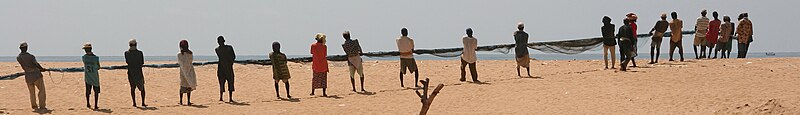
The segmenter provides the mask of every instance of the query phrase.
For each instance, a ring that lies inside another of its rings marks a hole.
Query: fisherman
[[[669,61],[674,61],[673,58],[673,54],[675,50],[675,48],[677,48],[680,56],[680,61],[684,61],[682,39],[682,30],[683,24],[682,20],[678,19],[677,14],[678,13],[673,11],[672,13],[671,11],[672,20],[669,24],[669,29],[671,30],[670,47],[670,54],[669,52],[670,57]]]
[[[707,12],[706,10],[702,10],[701,13],[701,17],[697,17],[697,22],[695,26],[695,32],[696,30],[693,46],[696,58],[697,59],[706,58],[705,53],[704,54],[706,47],[707,43],[706,34],[708,32],[709,24],[709,20],[706,16]],[[697,48],[700,47],[701,49],[700,53],[698,55]]]
[[[177,54],[178,62],[180,69],[180,85],[179,94],[180,96],[179,105],[183,105],[182,101],[183,99],[183,94],[186,94],[187,98],[187,105],[192,105],[191,100],[191,92],[196,89],[197,85],[195,72],[192,61],[193,61],[193,52],[188,48],[189,46],[188,41],[184,39],[179,42],[179,44],[180,52]]]
[[[623,18],[624,25],[620,27],[617,35],[615,36],[619,39],[620,55],[621,63],[620,67],[620,71],[627,71],[627,65],[629,61],[633,59],[634,55],[633,50],[634,45],[632,39],[637,39],[635,38],[634,37],[635,33],[634,35],[631,25],[631,19],[629,18],[625,18],[624,20]]]
[[[660,55],[660,49],[663,38],[664,35],[669,26],[669,22],[666,20],[667,16],[666,13],[662,13],[660,18],[662,19],[658,21],[657,21],[655,25],[648,33],[652,35],[651,50],[650,55],[651,53],[651,60],[648,64],[653,64],[658,63],[658,59]]]
[[[401,87],[404,87],[403,80],[403,76],[406,72],[406,70],[407,70],[415,75],[415,79],[413,83],[415,83],[415,87],[419,88],[419,86],[416,81],[419,81],[419,75],[416,61],[415,60],[413,55],[414,51],[414,41],[412,38],[408,37],[408,32],[407,28],[402,28],[401,31],[402,36],[396,39],[398,50],[400,54],[400,79]]]
[[[630,23],[631,29],[633,36],[631,40],[632,44],[633,45],[631,50],[632,52],[631,56],[628,58],[632,58],[629,60],[631,61],[633,65],[632,67],[638,67],[636,63],[634,58],[638,56],[638,45],[637,47],[638,40],[637,33],[638,27],[636,23],[637,19],[638,21],[638,16],[634,13],[632,12],[630,12],[625,16],[629,19]]]
[[[477,40],[473,35],[473,31],[471,28],[467,28],[466,31],[466,36],[462,37],[463,47],[463,49],[461,59],[461,67],[460,65],[461,72],[461,76],[460,81],[464,81],[466,80],[465,75],[466,77],[466,66],[469,66],[469,69],[472,77],[472,81],[475,83],[481,83],[478,79],[478,75],[475,65],[476,67],[477,56],[476,58]]]
[[[317,33],[315,36],[316,42],[311,45],[311,49],[310,52],[312,55],[312,71],[313,69],[312,87],[311,94],[309,95],[314,95],[315,89],[319,89],[319,88],[323,89],[323,96],[326,97],[328,96],[326,92],[327,86],[327,74],[329,71],[327,60],[326,55],[327,57],[327,46],[325,45],[326,41],[326,35],[321,33]]]
[[[225,91],[225,84],[227,81],[229,97],[229,102],[234,102],[232,94],[235,90],[234,83],[234,79],[235,77],[233,69],[233,64],[236,57],[233,47],[229,45],[224,44],[225,41],[223,36],[218,36],[217,41],[219,46],[215,50],[219,61],[217,73],[220,89],[219,97],[219,101],[223,101],[222,98]]]
[[[712,14],[714,20],[710,21],[707,34],[706,35],[708,46],[707,44],[708,50],[708,55],[706,56],[710,57],[713,52],[714,48],[715,47],[719,47],[722,45],[719,45],[717,41],[720,31],[721,22],[718,18],[719,13],[718,15],[717,11],[713,11]],[[716,53],[714,53],[714,55],[713,59],[716,59],[717,57]]]
[[[28,42],[22,41],[19,46],[21,53],[17,56],[17,60],[21,67],[24,71],[26,85],[29,91],[30,100],[31,104],[31,108],[35,110],[46,110],[46,91],[42,73],[41,72],[48,71],[39,64],[34,55],[27,52],[28,48]],[[37,96],[36,89],[38,89],[38,106],[37,103]]]
[[[273,52],[269,53],[269,58],[272,64],[273,76],[275,89],[277,97],[280,98],[279,87],[279,82],[282,81],[285,85],[287,98],[291,99],[292,98],[289,92],[290,90],[289,79],[291,78],[289,69],[288,68],[288,63],[286,55],[280,51],[280,43],[276,41],[272,43],[272,48]]]
[[[98,102],[100,90],[99,75],[98,71],[100,68],[99,57],[95,55],[92,51],[92,44],[88,42],[86,42],[83,46],[84,52],[85,50],[85,55],[82,56],[82,60],[84,65],[84,76],[86,91],[85,95],[87,104],[86,103],[87,108],[91,108],[91,106],[89,102],[89,98],[91,93],[94,92],[95,101],[93,110],[97,110],[99,109],[97,104]]]
[[[738,45],[739,49],[738,58],[746,58],[750,43],[754,40],[752,38],[753,32],[752,23],[749,18],[747,13],[741,13],[739,16],[739,24],[737,27],[736,32],[738,41]]]
[[[734,26],[729,16],[726,15],[722,17],[724,22],[723,22],[720,27],[720,32],[719,43],[717,47],[716,46],[715,56],[717,51],[721,52],[721,58],[729,58],[730,54],[732,37],[734,33]],[[728,54],[726,56],[726,50]]]
[[[147,104],[145,104],[145,89],[144,84],[145,82],[143,76],[142,67],[144,63],[143,53],[139,50],[137,48],[137,43],[136,39],[130,39],[128,44],[129,44],[130,49],[126,51],[125,50],[124,55],[127,65],[127,70],[128,79],[131,91],[131,96],[134,108],[135,106],[136,108],[135,94],[135,90],[138,88],[141,94],[141,96],[142,106],[146,108]]]
[[[614,34],[615,29],[615,25],[611,23],[612,19],[608,16],[604,16],[602,20],[603,24],[604,24],[601,28],[601,30],[603,38],[603,53],[605,65],[605,69],[608,69],[608,55],[610,52],[611,56],[610,55],[612,64],[611,65],[611,69],[615,69],[614,65],[615,65],[616,60],[616,56],[615,52],[616,52],[615,48],[617,44],[616,38]]]
[[[517,70],[518,76],[521,76],[520,71],[520,67],[522,67],[526,68],[529,77],[531,77],[530,72],[530,56],[527,48],[529,34],[524,31],[524,24],[521,22],[517,24],[517,27],[518,31],[515,31],[513,35],[515,40],[515,57],[517,64]]]
[[[342,35],[345,40],[343,44],[342,45],[343,49],[347,56],[348,60],[347,59],[349,74],[350,72],[350,78],[352,89],[352,91],[356,92],[355,84],[355,80],[354,76],[357,71],[360,76],[361,89],[362,93],[367,91],[364,89],[364,76],[362,60],[361,55],[363,53],[359,41],[356,39],[351,39],[351,35],[349,31],[345,31]]]

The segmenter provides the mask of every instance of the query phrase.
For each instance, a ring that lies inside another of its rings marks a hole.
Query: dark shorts
[[[414,58],[400,58],[400,72],[401,74],[405,74],[407,69],[410,73],[414,73],[418,70],[416,62]]]
[[[218,78],[220,89],[221,92],[225,92],[225,84],[227,83],[228,92],[229,91],[235,91],[234,84],[235,79],[234,74],[232,71],[230,72],[218,72]]]
[[[145,83],[143,79],[137,79],[139,80],[133,79],[129,79],[129,83],[132,90],[133,89],[138,88],[140,90],[144,90],[144,83]]]
[[[189,93],[195,89],[191,89],[190,87],[180,87],[180,93]]]
[[[730,51],[732,47],[732,42],[730,41],[726,42],[719,42],[718,46],[716,47],[720,47],[717,49],[721,49],[723,51]]]
[[[93,93],[100,93],[100,88],[99,86],[95,86],[87,84],[85,84],[86,89],[86,93],[88,94],[93,91],[95,92]]]

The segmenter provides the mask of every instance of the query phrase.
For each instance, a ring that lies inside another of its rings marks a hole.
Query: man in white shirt
[[[401,87],[404,87],[403,80],[403,76],[406,72],[406,70],[407,70],[415,74],[415,88],[420,86],[416,83],[416,81],[420,81],[418,79],[419,75],[416,62],[415,61],[413,56],[414,44],[414,40],[407,36],[408,32],[407,28],[402,28],[401,31],[402,36],[396,39],[396,41],[400,55],[400,79]]]
[[[466,28],[466,33],[467,35],[462,38],[463,40],[463,47],[461,61],[461,76],[460,81],[465,81],[466,72],[465,69],[468,65],[471,73],[473,83],[480,83],[480,81],[476,78],[478,77],[476,69],[476,63],[477,59],[476,55],[477,43],[477,39],[472,36],[473,32],[471,28]]]

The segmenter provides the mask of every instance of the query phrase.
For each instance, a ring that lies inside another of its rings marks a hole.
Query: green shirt
[[[99,57],[92,55],[87,54],[87,55],[82,56],[82,58],[84,65],[84,79],[86,84],[98,87],[100,86],[99,83],[99,75],[98,71],[100,67],[99,61]]]

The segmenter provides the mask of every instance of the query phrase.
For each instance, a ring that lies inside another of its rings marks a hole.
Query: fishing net
[[[532,42],[527,44],[527,48],[547,53],[577,54],[594,49],[602,45],[603,41],[601,37],[595,37],[593,38],[589,38],[559,41],[539,42]],[[439,57],[456,57],[461,56],[463,48],[440,48],[436,49],[417,49],[413,52],[418,55],[431,55]],[[515,44],[500,44],[496,45],[480,46],[475,51],[481,51],[494,52],[506,54],[510,53],[510,50],[515,47]],[[362,56],[373,57],[391,57],[400,55],[399,51],[379,51],[375,52],[367,52],[362,54]],[[245,64],[271,65],[273,63],[268,59],[262,59],[260,60],[238,60],[234,63]],[[74,67],[70,68],[50,68],[49,71],[60,72],[83,72],[83,67]],[[143,65],[143,67],[158,68],[178,68],[179,64],[175,63],[173,64],[151,64]],[[641,47],[648,43],[649,37],[653,34],[638,34],[637,38],[642,40],[637,43],[637,46]],[[333,55],[326,58],[330,61],[347,61],[347,55]],[[16,78],[25,74],[23,72],[19,72],[17,73],[0,76],[0,80],[7,80]],[[287,61],[296,62],[312,62],[312,57],[299,57],[297,58],[291,58]],[[128,65],[122,65],[120,66],[104,66],[100,69],[112,70],[117,69],[126,69]],[[192,64],[196,66],[201,65],[219,64],[217,61],[209,61],[207,62],[196,62]],[[689,34],[694,34],[696,31],[682,31],[682,35]],[[665,37],[671,37],[671,32],[665,33]]]

